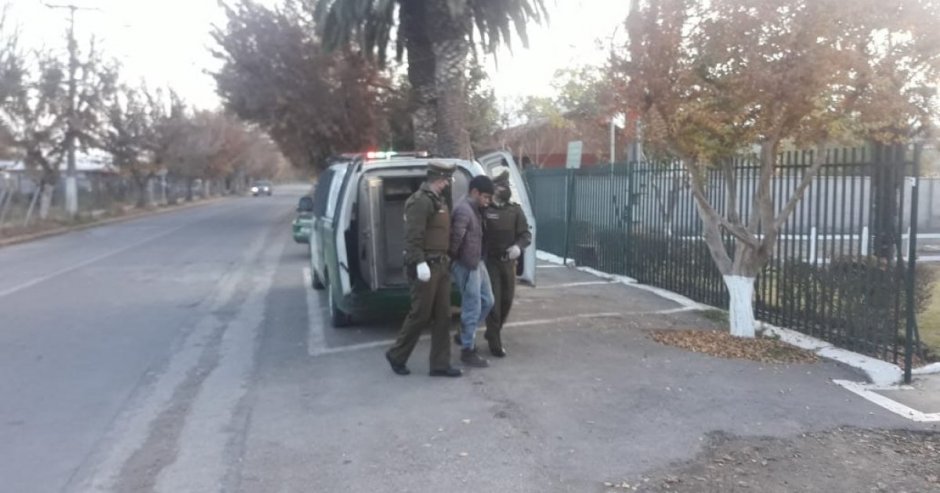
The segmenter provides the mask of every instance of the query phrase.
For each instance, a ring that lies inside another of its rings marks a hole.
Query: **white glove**
[[[417,265],[417,277],[420,281],[425,282],[429,281],[431,277],[431,273],[429,265],[425,261]]]
[[[517,245],[514,245],[507,249],[507,253],[510,260],[515,260],[519,258],[521,254],[521,250],[520,249]]]

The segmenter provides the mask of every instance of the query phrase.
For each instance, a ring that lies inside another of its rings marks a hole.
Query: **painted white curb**
[[[791,329],[781,328],[762,322],[758,322],[758,326],[766,334],[778,337],[782,341],[797,347],[814,352],[819,356],[843,363],[864,372],[872,384],[881,386],[901,384],[903,378],[903,371],[896,365],[864,355],[836,347],[829,343]]]
[[[576,268],[577,270],[597,277],[654,293],[659,296],[679,304],[683,308],[679,311],[698,310],[709,310],[714,308],[697,302],[679,294],[660,288],[639,283],[637,280],[626,276],[611,274],[587,267],[576,267],[574,259],[569,259],[565,263],[561,257],[542,251],[537,251],[537,259],[557,265],[565,265],[572,268]]]
[[[558,265],[567,265],[574,266],[574,260],[569,258],[567,262],[563,262],[563,258],[537,249],[536,254],[536,258],[543,261]]]
[[[842,380],[834,380],[833,382],[881,407],[901,416],[916,422],[940,422],[940,413],[926,413],[916,410],[878,393],[874,390],[910,390],[912,387],[891,385],[892,386],[882,386],[871,384],[865,384]]]
[[[940,374],[940,363],[933,363],[923,367],[912,370],[912,374],[917,375],[921,375]]]

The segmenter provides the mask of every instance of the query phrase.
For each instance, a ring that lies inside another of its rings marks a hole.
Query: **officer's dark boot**
[[[485,337],[488,343],[490,351],[493,356],[501,358],[506,356],[506,351],[502,344],[501,340],[501,336],[497,334],[486,334]]]
[[[480,368],[484,368],[489,366],[487,360],[481,357],[477,353],[476,348],[472,349],[463,349],[461,353],[461,360],[466,366]]]

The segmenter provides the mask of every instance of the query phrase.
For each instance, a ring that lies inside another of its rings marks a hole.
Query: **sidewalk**
[[[937,430],[936,424],[914,424],[834,384],[833,380],[862,381],[861,373],[831,361],[794,365],[768,365],[749,361],[720,359],[655,343],[647,334],[648,329],[714,329],[714,324],[686,307],[639,288],[611,282],[566,267],[539,264],[537,289],[521,287],[503,339],[510,355],[503,360],[491,359],[491,368],[469,370],[463,379],[451,380],[426,378],[428,343],[423,339],[409,364],[414,374],[404,378],[392,375],[379,347],[316,356],[267,368],[253,392],[252,424],[246,440],[242,485],[243,491],[480,491],[549,492],[616,491],[627,480],[675,469],[712,449],[716,436],[776,440],[790,447],[803,435],[849,427],[862,430],[881,429]]]

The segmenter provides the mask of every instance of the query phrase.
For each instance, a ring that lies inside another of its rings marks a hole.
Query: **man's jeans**
[[[490,280],[484,262],[480,262],[476,269],[469,269],[458,262],[454,262],[451,268],[453,282],[461,293],[461,325],[460,336],[462,349],[472,349],[474,345],[474,338],[476,330],[484,323],[494,303],[494,297]]]

